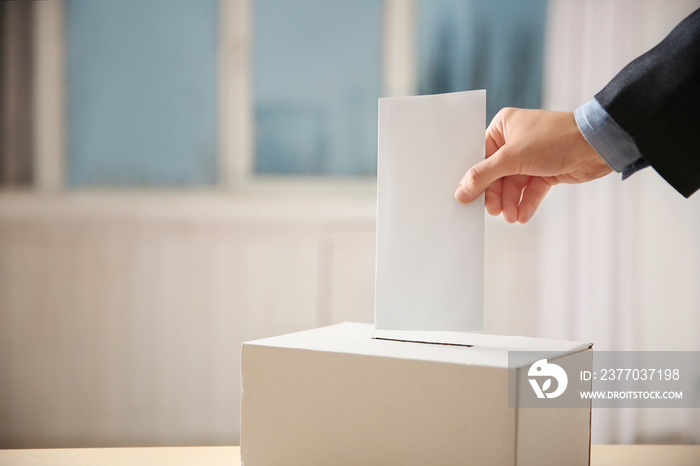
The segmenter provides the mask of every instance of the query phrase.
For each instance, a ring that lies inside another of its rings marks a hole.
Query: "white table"
[[[151,466],[159,465],[176,466],[240,466],[240,447],[153,447],[151,448],[101,448],[65,449],[0,450],[0,466],[33,466],[37,465],[64,466]],[[591,466],[696,466],[700,465],[700,445],[592,445]]]

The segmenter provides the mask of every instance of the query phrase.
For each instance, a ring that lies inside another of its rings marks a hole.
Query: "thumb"
[[[455,198],[462,203],[467,203],[472,201],[485,191],[493,182],[507,175],[512,174],[512,170],[506,164],[507,158],[503,157],[503,153],[505,146],[497,151],[492,156],[473,166],[469,169],[460,182],[455,193]]]

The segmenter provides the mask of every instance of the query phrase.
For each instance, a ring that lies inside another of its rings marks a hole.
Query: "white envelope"
[[[377,263],[376,268],[375,328],[386,330],[418,330],[471,331],[483,329],[484,242],[484,209],[483,196],[469,204],[460,204],[454,197],[455,187],[469,168],[484,159],[485,108],[486,90],[479,90],[436,95],[379,99]]]

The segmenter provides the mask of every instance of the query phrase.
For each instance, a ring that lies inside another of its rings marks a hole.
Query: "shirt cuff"
[[[623,180],[638,171],[649,166],[648,162],[644,159],[630,135],[624,131],[596,100],[592,99],[575,110],[574,114],[577,125],[582,134],[587,141],[614,171],[622,173]]]

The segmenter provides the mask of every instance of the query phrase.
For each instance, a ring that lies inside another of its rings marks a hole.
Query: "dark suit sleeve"
[[[684,196],[688,197],[700,188],[700,8],[684,20],[658,45],[626,66],[595,98],[608,113],[633,139],[641,154],[659,174]]]

